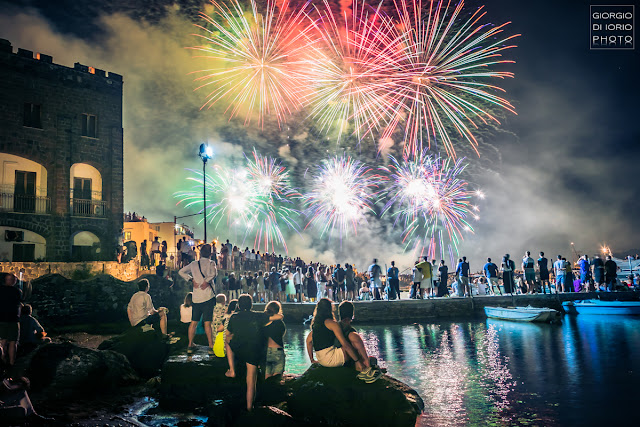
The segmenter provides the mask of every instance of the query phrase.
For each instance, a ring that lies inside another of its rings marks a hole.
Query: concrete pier
[[[567,301],[591,299],[614,300],[639,300],[640,292],[619,292],[611,293],[593,292],[591,293],[577,293],[492,296],[477,296],[470,298],[447,297],[422,300],[414,300],[406,299],[387,301],[355,301],[355,320],[359,323],[391,323],[442,320],[450,320],[454,318],[485,317],[484,306],[510,307],[518,306],[547,307],[562,311],[562,302]],[[283,303],[283,312],[285,316],[285,322],[302,322],[314,313],[315,303]],[[254,304],[254,310],[259,311],[264,310],[264,304]]]

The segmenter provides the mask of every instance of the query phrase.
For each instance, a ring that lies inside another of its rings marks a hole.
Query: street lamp
[[[207,241],[207,214],[206,207],[207,209],[206,196],[206,165],[207,161],[213,157],[213,152],[212,148],[207,145],[209,144],[201,143],[199,150],[199,156],[203,162],[203,202],[204,224],[204,238],[205,244]]]

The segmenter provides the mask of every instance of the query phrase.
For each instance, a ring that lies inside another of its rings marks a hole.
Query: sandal
[[[187,347],[187,354],[189,355],[193,355],[194,351],[194,348],[192,347]]]
[[[215,356],[215,352],[214,352],[213,348],[208,348],[208,355],[211,356]]]

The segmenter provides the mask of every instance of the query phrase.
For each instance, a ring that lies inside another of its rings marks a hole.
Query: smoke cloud
[[[338,147],[314,135],[304,123],[304,116],[297,117],[281,129],[271,123],[259,130],[230,121],[216,109],[201,110],[206,92],[195,92],[192,71],[207,68],[206,60],[193,58],[193,52],[184,47],[197,44],[193,23],[176,8],[169,8],[160,20],[151,23],[121,14],[105,14],[98,23],[105,33],[96,41],[62,34],[35,10],[7,12],[0,16],[0,37],[10,40],[14,46],[52,55],[55,63],[70,66],[77,62],[124,75],[125,210],[142,214],[152,221],[171,221],[173,217],[197,212],[196,208],[188,211],[176,205],[174,193],[187,188],[188,169],[202,169],[196,152],[201,142],[207,142],[215,149],[215,162],[236,164],[255,147],[262,154],[278,157],[290,168],[298,186],[304,185],[304,175]],[[611,161],[593,148],[592,140],[607,138],[606,125],[594,127],[605,108],[612,108],[605,88],[600,89],[598,100],[584,89],[591,77],[577,78],[570,84],[546,81],[523,68],[510,85],[519,115],[508,118],[505,127],[516,132],[494,132],[481,138],[482,158],[470,154],[469,180],[486,194],[486,199],[473,201],[480,207],[480,220],[473,223],[476,234],[467,234],[460,246],[460,254],[468,257],[474,269],[479,269],[488,255],[495,260],[508,252],[515,260],[527,250],[571,257],[571,241],[578,251],[594,254],[604,242],[623,250],[633,247],[635,223],[629,219],[629,208],[637,215],[637,206],[628,207],[625,201],[635,197],[634,189],[620,181],[633,176],[620,171],[624,155]],[[311,261],[351,263],[360,269],[366,268],[374,257],[388,265],[393,258],[402,270],[410,267],[418,254],[406,253],[397,230],[393,230],[389,221],[367,214],[360,223],[357,232],[345,237],[321,236],[314,229],[291,233],[287,241],[290,254]],[[397,141],[379,141],[383,151],[378,163],[386,163],[386,154],[402,148]],[[376,160],[377,143],[373,140],[370,153],[352,150],[351,154],[367,162]],[[213,232],[221,240],[230,236],[227,227],[222,225]],[[199,235],[202,224],[187,221]],[[352,3],[339,2],[345,10]]]

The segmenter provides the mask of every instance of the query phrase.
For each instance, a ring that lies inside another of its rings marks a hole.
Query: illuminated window
[[[131,231],[125,231],[124,234],[124,240],[126,241],[130,241],[131,239]]]

